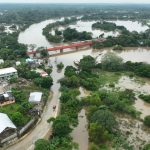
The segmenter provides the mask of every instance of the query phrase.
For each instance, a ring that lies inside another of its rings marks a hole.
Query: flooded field
[[[141,112],[141,118],[144,119],[144,117],[147,117],[145,116],[150,115],[150,104],[146,102],[145,102],[139,98],[137,97],[141,94],[150,94],[150,84],[148,83],[144,83],[137,81],[133,78],[130,78],[126,76],[122,76],[119,80],[116,86],[117,87],[118,87],[123,90],[124,89],[128,89],[133,90],[136,94],[136,98],[134,106],[136,109],[137,110]]]

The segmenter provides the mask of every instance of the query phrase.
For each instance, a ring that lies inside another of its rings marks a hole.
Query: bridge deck
[[[69,45],[55,46],[57,47],[48,48],[47,51],[54,51],[67,49],[72,48],[76,48],[86,46],[91,46],[93,43],[92,39],[91,41],[87,41],[75,43]],[[30,52],[27,52],[28,55],[39,53],[41,52],[37,51],[34,50]],[[106,40],[104,39],[99,39],[96,41],[103,42]]]

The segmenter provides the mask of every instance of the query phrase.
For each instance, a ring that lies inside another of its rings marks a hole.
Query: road
[[[45,107],[42,116],[41,115],[42,120],[36,126],[27,136],[17,143],[7,148],[7,150],[34,150],[34,144],[38,139],[45,138],[47,139],[50,134],[51,130],[51,125],[46,121],[51,117],[56,117],[59,111],[59,103],[60,91],[59,93],[60,84],[56,81],[62,77],[62,74],[60,72],[58,75],[57,70],[53,69],[52,75],[53,79],[53,85],[51,89],[53,93],[51,100],[49,99],[46,106]],[[56,105],[56,109],[57,110],[53,111],[53,106]]]

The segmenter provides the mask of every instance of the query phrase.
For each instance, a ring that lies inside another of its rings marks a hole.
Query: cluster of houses
[[[8,80],[13,77],[18,77],[18,74],[16,69],[12,67],[8,68],[0,69],[0,107],[5,107],[5,105],[9,105],[13,103],[15,103],[15,99],[11,91],[12,90],[3,90],[3,82]],[[0,113],[0,145],[1,145],[2,140],[8,137],[13,134],[16,134],[17,132],[17,128],[10,119],[7,115],[8,114]],[[40,106],[40,105],[42,102],[42,92],[31,92],[28,101],[36,106]],[[40,70],[37,70],[43,77],[48,75],[46,73]],[[38,112],[40,112],[41,107],[36,107],[39,108]]]

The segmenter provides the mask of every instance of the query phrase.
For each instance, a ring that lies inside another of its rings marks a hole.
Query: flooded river
[[[53,96],[52,101],[52,105],[58,105],[59,103],[59,98],[60,94],[59,89],[60,85],[57,81],[61,78],[63,77],[64,70],[60,73],[57,72],[56,65],[57,63],[62,62],[66,66],[75,64],[74,63],[74,61],[78,61],[85,55],[90,55],[96,57],[100,54],[103,54],[98,57],[98,61],[100,61],[102,56],[110,49],[105,49],[97,51],[96,50],[92,50],[92,48],[88,48],[83,51],[76,51],[75,53],[71,53],[57,56],[49,58],[49,64],[53,66],[53,69],[52,76],[54,80],[54,83],[52,87]],[[49,43],[46,39],[42,34],[42,30],[46,25],[55,21],[57,20],[47,20],[40,23],[34,24],[32,25],[27,29],[19,35],[18,41],[21,43],[28,44],[26,45],[34,44],[40,47],[40,46],[49,47],[53,46],[53,44]],[[86,128],[87,124],[85,113],[85,112],[84,108],[78,115],[79,123],[78,127],[72,132],[73,140],[77,142],[79,144],[80,150],[87,150],[88,148],[88,133]],[[119,52],[115,52],[120,56],[126,61],[132,61],[136,62],[136,61],[140,62],[143,61],[149,63],[150,63],[150,50],[145,48],[129,48],[129,49]],[[75,25],[71,25],[72,28],[78,28],[78,30],[82,31],[82,30],[91,32],[91,23],[88,22],[84,22],[80,21]],[[140,99],[136,105],[134,106],[140,108],[141,110],[140,106],[145,104],[140,103]],[[124,81],[120,81],[120,86],[124,85]],[[95,31],[93,31],[95,35],[96,36],[100,34]],[[147,112],[149,108],[150,108],[150,107],[146,105]],[[128,89],[129,84],[130,83],[126,83]],[[139,29],[137,25],[137,29],[139,32]],[[134,29],[136,29],[136,26],[134,26]],[[46,112],[50,113],[50,110]],[[121,22],[125,25],[123,21]],[[118,22],[119,26],[120,22]],[[144,29],[142,28],[142,30],[146,30]],[[52,107],[48,108],[51,109],[51,108]]]

